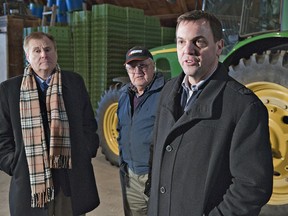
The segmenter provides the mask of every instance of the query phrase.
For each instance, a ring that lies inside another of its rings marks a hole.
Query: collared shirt
[[[212,73],[207,77],[205,78],[207,79],[201,80],[196,84],[192,85],[191,86],[188,80],[188,75],[185,75],[185,76],[182,82],[182,86],[185,91],[187,95],[187,99],[186,102],[187,104],[192,95],[196,93],[205,82],[213,75],[217,68],[217,66],[216,66]]]
[[[42,91],[44,91],[48,88],[45,88],[45,83],[47,86],[48,87],[51,80],[51,78],[53,73],[45,80],[44,80],[35,73],[34,72],[36,79],[36,80],[39,84]]]
[[[188,102],[192,95],[198,91],[198,90],[203,84],[206,80],[202,80],[196,84],[192,85],[189,84],[188,80],[188,76],[186,75],[183,80],[182,85],[183,88],[187,95],[186,103]]]

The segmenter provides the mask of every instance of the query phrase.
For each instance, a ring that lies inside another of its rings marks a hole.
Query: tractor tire
[[[100,101],[98,103],[98,108],[96,111],[96,117],[98,125],[98,133],[100,141],[100,145],[102,149],[102,152],[105,156],[106,160],[108,160],[111,164],[115,166],[119,166],[119,151],[117,139],[118,135],[118,131],[116,130],[118,122],[117,113],[118,104],[118,100],[120,96],[119,90],[121,86],[119,83],[115,85],[110,87],[109,90],[106,90],[101,97]]]
[[[280,51],[267,51],[262,54],[254,54],[248,59],[241,59],[238,65],[229,67],[229,74],[238,81],[252,90],[261,100],[267,108],[269,115],[269,122],[270,138],[273,158],[274,174],[273,180],[274,182],[272,196],[267,205],[263,207],[260,215],[264,216],[271,215],[270,212],[273,212],[272,216],[284,216],[283,211],[287,216],[288,208],[288,129],[288,52],[284,50]]]

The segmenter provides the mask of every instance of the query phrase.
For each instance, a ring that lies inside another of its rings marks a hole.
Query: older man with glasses
[[[152,54],[144,47],[132,47],[127,53],[124,65],[128,74],[131,82],[122,87],[117,111],[118,119],[118,125],[117,129],[119,133],[118,139],[120,156],[120,177],[122,189],[123,201],[125,216],[138,216],[147,215],[148,194],[144,192],[148,180],[150,151],[154,122],[160,93],[165,83],[163,74],[155,72],[155,65]]]

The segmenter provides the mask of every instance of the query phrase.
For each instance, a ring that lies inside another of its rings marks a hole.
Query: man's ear
[[[26,61],[30,63],[29,56],[25,51],[25,53]]]
[[[217,52],[217,56],[220,56],[224,47],[224,40],[222,39],[216,42],[216,47],[217,51],[215,52]]]

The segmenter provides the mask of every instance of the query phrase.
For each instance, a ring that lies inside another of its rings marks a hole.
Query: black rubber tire
[[[285,87],[288,88],[288,55],[287,51],[276,51],[272,52],[268,51],[262,54],[254,54],[248,59],[240,59],[239,64],[235,66],[229,66],[229,75],[233,77],[240,82],[245,85],[254,82],[264,81],[269,82],[276,83]]]
[[[122,85],[118,84],[113,86],[111,86],[108,91],[107,89],[103,94],[98,104],[98,108],[96,111],[96,117],[98,125],[98,133],[100,141],[100,145],[102,149],[102,152],[105,156],[106,160],[108,160],[111,164],[115,166],[119,166],[119,154],[117,138],[118,134],[116,130],[116,126],[118,121],[117,119],[116,112],[118,104],[118,100],[120,96],[119,90]]]
[[[259,82],[275,83],[287,89],[288,87],[288,55],[287,51],[283,50],[281,51],[268,51],[262,54],[254,54],[248,59],[241,59],[238,65],[229,67],[229,74],[242,84],[247,85]],[[280,197],[284,197],[279,199],[279,194],[275,196],[278,196],[272,205],[269,203],[263,207],[260,216],[283,216],[288,214],[288,202],[287,198],[288,194],[288,184],[287,187],[283,187],[283,195],[280,195]],[[287,106],[286,109],[282,108],[286,114],[282,119],[287,119],[281,122],[282,127],[288,127],[287,118]],[[288,102],[287,99],[287,92],[284,98],[286,106]],[[287,155],[281,155],[285,158],[288,158],[288,152],[283,152]],[[287,180],[287,173],[284,173],[283,178]],[[274,188],[275,186],[275,178],[280,176],[274,175]],[[277,203],[277,200],[281,200],[281,201]],[[273,192],[272,198],[274,195],[274,189]],[[275,129],[270,128],[271,131]],[[274,169],[276,169],[275,164],[274,165]],[[269,121],[271,120],[269,115]],[[280,190],[282,189],[280,186]]]

